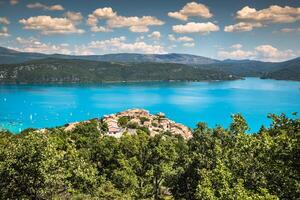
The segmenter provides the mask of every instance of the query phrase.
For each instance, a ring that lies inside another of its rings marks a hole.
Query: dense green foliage
[[[109,82],[132,81],[169,81],[173,80],[180,81],[191,81],[214,80],[233,80],[239,77],[220,71],[215,71],[208,69],[201,69],[181,64],[167,63],[127,63],[101,62],[80,60],[58,59],[50,58],[48,59],[32,61],[26,63],[18,64],[0,65],[0,83],[82,83],[94,83]]]
[[[197,67],[204,69],[209,69],[217,71],[224,71],[224,72],[239,76],[246,77],[260,77],[267,73],[273,72],[278,70],[282,68],[281,67],[279,63],[275,63],[258,61],[246,60],[237,61],[233,61],[227,60],[229,61],[224,61],[219,63],[215,63],[203,65],[197,65]]]
[[[249,127],[241,115],[234,115],[232,125],[227,130],[221,127],[209,128],[203,123],[199,123],[193,133],[194,137],[189,140],[185,140],[181,137],[165,133],[151,137],[146,132],[139,130],[137,135],[124,135],[119,139],[107,136],[102,133],[107,127],[97,120],[77,126],[73,131],[66,132],[61,128],[50,129],[46,132],[27,130],[18,135],[13,135],[7,132],[2,131],[0,137],[0,199],[205,199],[209,200],[220,199],[228,200],[232,199],[295,199],[300,199],[300,120],[296,118],[288,118],[284,115],[277,116],[271,115],[273,121],[270,128],[262,127],[258,134],[245,134]]]

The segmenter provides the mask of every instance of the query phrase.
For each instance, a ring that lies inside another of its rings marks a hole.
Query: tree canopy
[[[199,123],[193,131],[193,137],[187,141],[179,135],[175,135],[165,132],[151,137],[147,131],[138,130],[136,135],[125,134],[120,138],[116,138],[103,134],[107,127],[96,120],[91,123],[83,124],[71,131],[65,131],[61,128],[55,128],[44,131],[28,129],[17,135],[4,131],[0,131],[0,199],[165,199],[205,199],[209,200],[220,199],[228,200],[244,199],[249,200],[274,199],[300,199],[300,120],[296,117],[289,117],[282,115],[269,115],[272,120],[270,127],[262,127],[256,134],[247,134],[248,126],[242,115],[234,115],[232,123],[228,129],[221,127],[210,128],[204,123]],[[118,123],[126,124],[126,118]]]

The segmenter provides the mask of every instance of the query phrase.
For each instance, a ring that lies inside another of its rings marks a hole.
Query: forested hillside
[[[267,73],[263,76],[263,78],[267,78],[281,80],[289,80],[300,81],[300,58],[298,58],[296,59],[281,63],[279,66],[279,69],[275,71]]]
[[[69,65],[73,64],[74,68],[70,69],[67,65],[67,69],[62,71],[62,73],[70,74],[69,71],[74,71],[74,77],[58,76],[55,72],[49,71],[46,73],[54,73],[56,75],[51,77],[47,74],[40,74],[36,75],[35,71],[33,70],[36,76],[47,76],[54,82],[59,81],[73,81],[77,82],[76,79],[80,79],[80,82],[85,82],[88,76],[91,82],[95,81],[95,77],[93,77],[93,73],[77,68],[82,65],[89,66],[95,66],[97,62],[99,66],[103,66],[105,62],[108,67],[122,63],[127,66],[140,66],[140,70],[139,75],[133,73],[133,76],[137,75],[139,77],[128,77],[132,80],[139,80],[142,78],[145,80],[156,78],[161,79],[162,77],[167,78],[194,80],[194,79],[205,80],[225,79],[228,74],[240,77],[258,77],[274,79],[289,80],[300,80],[300,59],[298,58],[283,62],[267,62],[252,60],[223,60],[223,61],[195,55],[170,53],[171,54],[141,54],[127,53],[96,55],[74,55],[52,54],[50,55],[38,53],[21,52],[1,47],[0,48],[0,70],[4,68],[7,69],[8,65],[4,64],[12,64],[8,67],[27,65],[32,62],[34,63],[53,64],[54,61],[62,65],[65,64]],[[161,78],[151,73],[149,74],[153,76],[147,79],[140,75],[148,73],[150,72],[144,69],[162,65],[171,67],[175,66],[175,68],[179,66],[187,68],[188,73],[193,74],[195,71],[197,75],[184,75],[181,77],[170,75],[169,78],[164,70],[169,68],[160,69],[162,71]],[[119,70],[116,70],[116,74],[108,78],[110,81],[126,81],[124,77],[120,77],[118,73]],[[193,66],[202,70],[202,74],[200,78],[199,71],[193,69]],[[75,72],[80,72],[85,77],[79,77]],[[97,82],[103,80],[101,73],[100,78],[96,80]],[[46,69],[44,70],[38,70],[39,73],[47,71]],[[39,81],[46,82],[51,80],[41,80],[41,77]],[[0,73],[0,80],[4,80],[1,77],[1,70]],[[127,73],[132,74],[132,70]],[[103,81],[107,81],[105,76]],[[98,71],[95,75],[99,76]],[[211,72],[211,76],[207,75]],[[110,74],[111,70],[107,72]]]
[[[284,115],[277,116],[271,115],[273,121],[270,128],[262,127],[257,134],[246,134],[248,127],[242,116],[234,114],[232,123],[228,129],[221,127],[209,128],[203,123],[199,123],[193,133],[193,137],[189,139],[166,132],[162,132],[153,136],[142,126],[134,126],[137,131],[135,135],[125,134],[119,138],[108,136],[104,134],[107,130],[107,125],[102,121],[92,120],[88,123],[83,123],[68,131],[63,127],[39,130],[28,129],[17,136],[2,130],[0,140],[0,199],[129,199],[219,199],[223,200],[266,199],[285,199],[298,200],[300,195],[300,119],[288,118]],[[123,125],[133,127],[122,120],[118,120]]]
[[[109,82],[132,81],[169,81],[173,80],[180,81],[227,80],[233,80],[239,78],[228,73],[220,71],[216,71],[208,69],[201,69],[181,64],[167,63],[127,63],[103,62],[79,60],[49,58],[47,59],[37,60],[23,63],[21,64],[14,64],[0,65],[0,83],[92,83]]]

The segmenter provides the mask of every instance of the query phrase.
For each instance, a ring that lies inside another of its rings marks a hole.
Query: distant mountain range
[[[1,47],[0,48],[0,64],[11,64],[20,63],[33,60],[47,58],[52,57],[50,58],[71,59],[77,59],[94,61],[115,62],[148,62],[169,63],[173,63],[193,65],[198,64],[211,64],[220,62],[220,61],[213,59],[205,57],[193,55],[185,54],[174,54],[176,53],[168,54],[145,54],[125,53],[115,54],[95,55],[79,56],[71,55],[55,54],[47,55],[49,54],[34,53],[20,52]]]
[[[295,80],[300,81],[300,58],[295,59],[283,62],[266,62],[251,60],[218,60],[200,56],[185,54],[178,54],[174,53],[170,54],[145,54],[123,53],[117,54],[95,55],[82,56],[55,54],[48,55],[48,54],[35,53],[21,52],[1,47],[0,48],[0,65],[7,64],[18,64],[31,61],[40,60],[44,63],[48,58],[55,59],[60,62],[64,63],[64,60],[73,60],[70,62],[74,64],[77,62],[82,61],[87,61],[102,62],[102,66],[106,62],[112,64],[112,62],[121,63],[130,63],[135,66],[137,66],[133,63],[139,63],[139,66],[150,66],[150,64],[157,67],[156,63],[169,63],[168,67],[173,66],[170,64],[181,64],[189,69],[189,67],[198,68],[206,74],[209,72],[221,74],[219,77],[227,77],[228,74],[237,77],[245,77],[250,76],[274,79],[287,80]]]

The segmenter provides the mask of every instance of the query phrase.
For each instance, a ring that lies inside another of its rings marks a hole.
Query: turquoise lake
[[[212,127],[217,124],[222,125],[227,127],[231,121],[230,114],[240,113],[245,117],[251,129],[250,132],[257,131],[263,123],[267,126],[271,123],[267,117],[268,113],[274,113],[276,114],[285,113],[289,115],[293,112],[300,112],[300,82],[268,80],[263,80],[256,78],[247,78],[244,80],[218,82],[164,82],[142,83],[119,83],[84,85],[74,85],[69,84],[61,85],[0,85],[0,128],[4,128],[17,133],[29,127],[37,128],[52,127],[63,125],[69,122],[79,121],[98,117],[132,108],[141,108],[149,110],[151,113],[164,112],[170,119],[184,124],[192,128],[200,121],[205,122]]]

